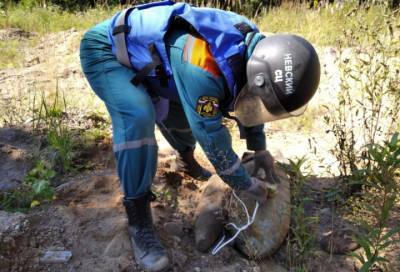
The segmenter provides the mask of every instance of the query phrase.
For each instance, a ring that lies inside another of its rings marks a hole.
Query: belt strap
[[[135,76],[131,81],[132,84],[136,86],[140,84],[150,72],[154,69],[156,69],[156,75],[160,77],[163,70],[161,60],[158,54],[154,44],[153,43],[149,45],[149,50],[151,54],[152,58],[153,61],[145,65]]]

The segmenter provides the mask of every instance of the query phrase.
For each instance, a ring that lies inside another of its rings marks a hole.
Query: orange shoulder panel
[[[215,76],[220,76],[221,74],[219,68],[212,55],[208,45],[205,41],[199,38],[189,35],[184,48],[184,56],[186,56],[186,60],[190,63],[199,67],[207,71]]]

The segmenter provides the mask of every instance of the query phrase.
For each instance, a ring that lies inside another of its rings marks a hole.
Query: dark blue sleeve
[[[233,188],[242,189],[248,188],[251,184],[250,177],[242,165],[240,159],[232,148],[232,143],[230,134],[228,130],[222,123],[222,115],[219,109],[214,116],[203,116],[195,109],[202,97],[206,96],[212,97],[221,102],[224,98],[224,81],[222,77],[218,78],[196,66],[186,63],[175,63],[171,60],[175,81],[178,88],[180,98],[194,136],[203,149],[206,155],[216,170],[217,174],[228,184]]]
[[[266,148],[266,139],[264,129],[264,124],[252,127],[244,127],[244,131],[246,136],[247,149],[252,151],[265,150]]]

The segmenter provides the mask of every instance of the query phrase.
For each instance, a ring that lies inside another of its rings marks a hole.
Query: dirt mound
[[[81,175],[70,180],[57,188],[57,200],[50,206],[45,206],[34,209],[26,217],[26,227],[13,237],[14,242],[8,249],[0,253],[5,260],[0,268],[4,271],[41,271],[49,269],[59,271],[140,271],[133,261],[126,229],[127,222],[121,202],[122,195],[120,191],[118,179],[114,170],[105,170]],[[193,213],[199,191],[193,190],[193,186],[200,187],[200,182],[181,177],[181,186],[169,185],[174,183],[167,179],[179,174],[166,174],[161,171],[154,183],[154,191],[159,197],[153,204],[153,215],[162,240],[168,249],[173,263],[173,271],[193,271],[196,267],[202,271],[241,271],[245,269],[257,269],[258,264],[242,258],[233,248],[227,248],[219,255],[215,257],[197,252],[194,247],[193,220]],[[67,250],[72,252],[72,259],[66,264],[41,264],[39,259],[46,250]]]

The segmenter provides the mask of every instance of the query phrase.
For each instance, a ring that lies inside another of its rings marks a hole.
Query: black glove
[[[260,151],[256,151],[254,155],[254,170],[251,176],[256,177],[266,182],[270,185],[273,187],[270,189],[276,189],[276,185],[281,182],[276,174],[274,167],[274,160],[270,153],[266,150],[262,150]],[[258,173],[260,169],[264,170],[265,176],[263,175],[258,175]]]

